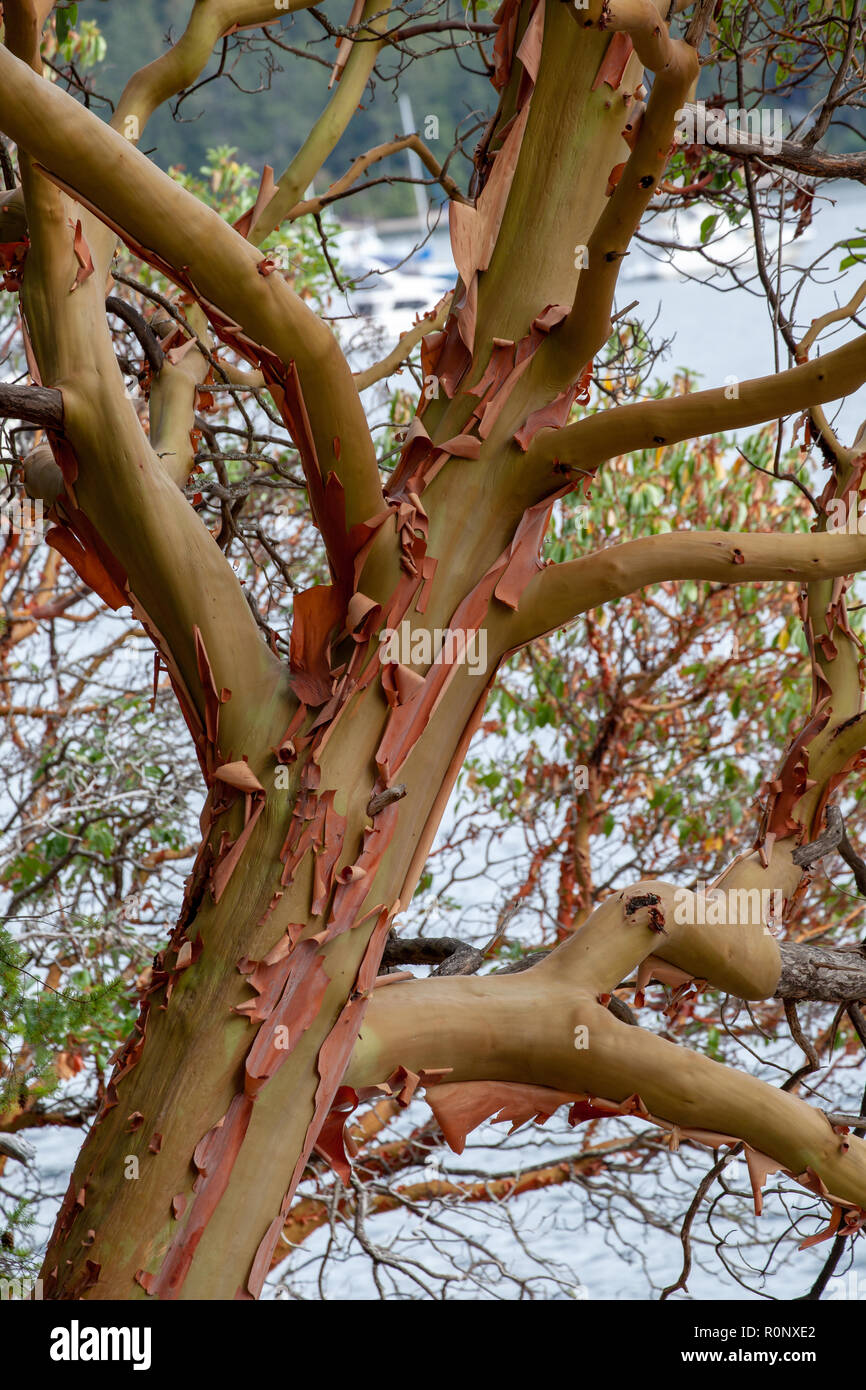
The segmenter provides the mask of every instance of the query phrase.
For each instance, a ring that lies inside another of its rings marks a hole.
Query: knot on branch
[[[398,784],[372,796],[366,807],[366,813],[373,818],[389,805],[405,797],[407,789],[405,784]]]
[[[626,917],[632,917],[639,909],[648,908],[648,925],[650,929],[658,934],[666,934],[664,914],[659,906],[661,900],[658,895],[651,893],[635,895],[626,899],[624,913]]]

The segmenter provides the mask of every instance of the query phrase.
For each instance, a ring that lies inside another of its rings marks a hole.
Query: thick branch
[[[834,1196],[866,1207],[866,1144],[852,1137],[845,1148],[824,1114],[796,1097],[650,1033],[618,1022],[593,997],[575,988],[573,981],[558,979],[553,959],[520,975],[407,982],[374,992],[362,1032],[344,1079],[353,1088],[380,1084],[401,1065],[416,1072],[450,1066],[449,1082],[507,1081],[546,1087],[573,1095],[586,1094],[619,1103],[637,1094],[650,1114],[666,1124],[741,1139],[795,1176],[817,1174]],[[585,1028],[585,1047],[575,1047],[576,1029]]]
[[[640,449],[668,445],[704,435],[758,424],[848,395],[866,381],[866,334],[814,360],[778,374],[660,400],[644,401],[600,412],[559,430],[540,432],[530,450],[529,461],[542,465],[555,461],[587,471],[606,459]]]
[[[218,689],[232,690],[232,698],[221,710],[220,733],[230,747],[248,746],[250,717],[266,702],[274,701],[273,722],[280,721],[287,702],[276,698],[284,679],[280,661],[263,643],[240,585],[211,536],[160,464],[126,392],[106,318],[104,281],[98,273],[79,275],[87,263],[86,250],[98,225],[33,169],[31,159],[20,150],[31,242],[20,301],[43,382],[62,387],[64,446],[60,456],[64,471],[50,457],[27,461],[24,480],[30,494],[54,501],[64,489],[63,509],[72,527],[55,530],[54,539],[88,584],[115,608],[128,600],[147,627],[181,695],[189,719],[205,727],[206,701],[194,631],[199,630]],[[10,63],[33,84],[35,108],[40,111],[56,97],[74,113],[87,114],[0,49],[0,64]],[[97,129],[131,155],[128,145],[96,122]],[[9,95],[0,85],[0,107]]]
[[[804,534],[701,532],[697,531],[658,535],[629,542],[541,570],[525,588],[518,613],[511,621],[502,623],[502,641],[511,648],[565,625],[586,611],[630,594],[650,584],[680,580],[701,580],[729,585],[765,581],[809,583],[813,580],[851,574],[866,568],[866,537],[838,533]]]
[[[790,1000],[816,1000],[834,1003],[866,1001],[866,947],[829,948],[807,943],[784,943],[780,946],[782,958],[782,972],[774,997]]]
[[[278,23],[283,14],[309,8],[313,0],[286,0],[277,11],[273,0],[196,0],[186,29],[180,39],[168,51],[133,75],[126,84],[112,121],[113,127],[136,143],[153,111],[163,102],[191,85],[207,64],[217,40],[237,28]]]
[[[668,160],[678,113],[697,81],[699,68],[696,50],[682,40],[673,40],[653,0],[613,0],[604,8],[598,27],[628,34],[640,61],[656,74],[652,89],[631,153],[587,245],[587,270],[581,274],[572,309],[559,331],[551,335],[546,354],[560,362],[559,385],[565,385],[603,345],[610,333],[610,313],[621,264],[634,234],[658,184]]]
[[[651,974],[676,966],[683,981],[696,977],[742,997],[769,997],[778,987],[781,964],[777,943],[765,927],[764,889],[790,898],[802,873],[792,859],[793,841],[776,842],[765,866],[756,852],[734,862],[717,882],[719,920],[695,912],[695,896],[657,879],[639,883],[606,899],[580,929],[536,967],[520,974],[400,983],[374,994],[344,1081],[355,1088],[381,1083],[400,1065],[415,1072],[450,1067],[449,1083],[508,1081],[621,1103],[637,1095],[650,1115],[664,1125],[711,1132],[720,1143],[741,1140],[817,1191],[816,1176],[834,1196],[866,1208],[866,1144],[856,1139],[843,1144],[825,1115],[787,1093],[647,1032],[618,1022],[605,1006],[614,983],[640,960]]]
[[[0,124],[11,137],[133,243],[153,252],[175,272],[179,282],[191,284],[204,303],[216,306],[254,342],[260,344],[286,364],[296,361],[323,475],[335,470],[345,489],[348,525],[373,516],[383,504],[371,435],[347,363],[333,334],[277,274],[259,274],[261,254],[217,215],[155,167],[130,144],[52,84],[38,78],[6,50],[0,48]],[[334,438],[341,440],[340,457],[335,457]]]
[[[63,403],[60,391],[36,386],[24,386],[0,384],[0,416],[18,419],[46,429],[61,430],[63,426]]]

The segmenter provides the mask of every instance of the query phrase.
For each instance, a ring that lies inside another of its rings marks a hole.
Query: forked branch
[[[0,47],[0,127],[74,195],[89,206],[146,258],[152,253],[167,273],[195,294],[211,317],[217,317],[224,331],[239,332],[285,365],[296,362],[322,478],[333,471],[345,489],[347,525],[365,520],[382,508],[382,494],[370,431],[347,362],[332,332],[288,286],[280,274],[270,274],[260,253],[216,214],[156,167],[126,141],[54,85],[44,81]]]

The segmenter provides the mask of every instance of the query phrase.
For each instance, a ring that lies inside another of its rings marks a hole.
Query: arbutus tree
[[[426,165],[448,196],[458,286],[422,343],[423,388],[397,464],[383,483],[358,385],[337,339],[259,246],[291,216],[322,211],[300,200],[349,121],[389,32],[387,10],[357,5],[340,42],[336,95],[281,179],[266,171],[256,202],[232,227],[136,148],[157,105],[195,83],[219,39],[274,20],[274,3],[198,0],[183,38],[129,83],[108,125],[44,76],[39,46],[48,0],[6,0],[0,64],[0,128],[17,146],[21,181],[4,206],[6,286],[19,289],[31,386],[2,388],[4,413],[44,428],[51,446],[27,480],[53,522],[48,540],[111,609],[130,607],[152,642],[193,737],[207,791],[198,850],[176,929],[144,985],[140,1013],[80,1155],[44,1261],[49,1298],[232,1298],[258,1295],[306,1163],[315,1148],[345,1172],[344,1125],[358,1099],[385,1090],[405,1104],[421,1085],[454,1147],[484,1118],[535,1119],[567,1104],[572,1122],[632,1114],[712,1150],[743,1143],[756,1190],[779,1169],[828,1204],[837,1239],[857,1231],[866,1207],[866,1147],[859,1136],[803,1100],[627,1023],[607,1006],[628,972],[700,980],[748,1001],[772,997],[783,967],[762,903],[767,893],[795,914],[812,864],[840,840],[834,797],[860,762],[864,739],[859,650],[845,612],[846,577],[866,566],[866,540],[833,527],[834,503],[858,497],[865,454],[838,441],[822,408],[855,392],[866,377],[866,338],[814,355],[822,331],[857,314],[859,295],[797,336],[769,276],[764,288],[795,365],[764,378],[669,397],[609,403],[575,420],[611,331],[619,269],[666,172],[681,111],[694,96],[713,3],[670,7],[640,0],[574,5],[508,0],[496,17],[491,73],[499,104],[481,139],[466,194],[423,148]],[[609,896],[532,970],[491,976],[375,983],[391,925],[410,900],[499,666],[510,653],[618,598],[673,581],[799,584],[813,675],[812,701],[767,787],[759,829],[717,879],[716,912],[697,922],[674,882],[642,876]],[[660,532],[543,566],[538,554],[556,499],[588,486],[611,457],[803,413],[830,471],[810,534],[754,528]],[[330,578],[295,596],[289,659],[263,633],[230,564],[184,490],[195,461],[196,399],[217,380],[267,394],[300,459]],[[156,344],[137,323],[148,365],[146,422],[126,393],[106,315],[106,285],[118,239],[176,288],[183,313]],[[861,24],[857,5],[819,39],[833,75],[810,129],[767,157],[813,176],[863,172],[817,150],[844,98]],[[751,167],[763,151],[735,140],[752,210],[760,197]],[[410,650],[385,658],[380,635],[409,623]],[[784,71],[788,34],[770,34],[765,52]],[[431,635],[455,634],[433,661]],[[394,145],[349,172],[350,182]],[[738,35],[720,26],[720,51]]]
[[[797,639],[796,586],[700,585],[686,582],[637,593],[518,655],[488,703],[480,744],[465,765],[454,816],[382,961],[384,970],[429,963],[445,973],[522,967],[639,869],[680,882],[711,881],[740,843],[743,809],[807,694],[808,672]],[[3,793],[18,809],[0,863],[15,943],[0,936],[3,1047],[11,1066],[0,1062],[0,1159],[22,1200],[47,1195],[44,1153],[22,1169],[30,1136],[87,1125],[99,1106],[109,1056],[131,1027],[135,996],[122,986],[149,981],[148,957],[161,946],[192,855],[199,770],[166,677],[153,683],[145,633],[122,611],[110,616],[51,548],[20,546],[12,534],[5,541],[3,677],[17,698],[0,706],[10,732],[3,763]],[[349,1188],[313,1153],[274,1253],[281,1291],[302,1292],[314,1279],[322,1298],[346,1277],[345,1261],[380,1290],[427,1293],[458,1278],[484,1294],[524,1291],[582,1296],[585,1242],[575,1269],[552,1257],[548,1223],[605,1234],[623,1259],[634,1258],[633,1219],[650,1212],[655,1241],[638,1236],[648,1287],[668,1284],[674,1259],[658,1249],[663,1231],[675,1238],[690,1191],[703,1178],[707,1152],[645,1122],[600,1118],[570,1129],[564,1117],[500,1137],[485,1125],[452,1160],[428,1106],[387,1098],[350,1123],[346,1146],[357,1148]],[[786,928],[780,994],[811,1065],[785,1053],[781,1000],[749,1005],[687,982],[637,989],[633,975],[611,998],[620,1015],[728,1062],[754,1067],[755,1050],[775,1044],[759,1073],[798,1087],[829,1114],[849,1115],[859,1059],[855,1004],[848,1019],[833,1017],[838,1000],[864,994],[863,957],[825,947],[844,942],[859,909],[831,868]],[[738,508],[760,506],[766,523],[806,530],[812,509],[800,493],[798,509],[772,502],[773,481],[753,466],[773,457],[773,430],[745,440],[734,490],[723,463],[731,447],[718,437],[664,450],[664,473],[657,473],[658,448],[607,462],[591,501],[565,504],[547,551],[562,559],[576,536],[595,547],[663,529],[735,524]],[[728,1153],[705,1204],[710,1227],[732,1222],[739,1235],[722,1256],[747,1283],[761,1252],[779,1247],[778,1203],[787,1201],[796,1239],[782,1242],[798,1287],[813,1276],[795,1246],[825,1225],[803,1190],[785,1180],[764,1203],[773,1215],[751,1216],[745,1161]],[[276,491],[258,466],[236,523],[239,543],[256,545],[260,525],[280,534],[271,499],[302,498],[300,490]],[[2,1275],[32,1267],[33,1234],[4,1181]],[[719,1257],[704,1235],[703,1213],[683,1226],[690,1259],[711,1270]],[[242,582],[269,587],[262,555],[239,550]],[[197,473],[188,491],[211,491],[212,525],[222,529],[223,486]],[[520,1250],[520,1263],[495,1257],[490,1237]],[[231,414],[210,412],[208,434],[231,429]],[[126,373],[138,372],[121,334],[115,348]],[[304,550],[294,521],[292,569],[301,574]],[[613,507],[623,476],[630,478],[626,516]],[[267,603],[278,643],[285,617]],[[848,831],[859,840],[858,820],[846,806]],[[772,1258],[773,1287],[784,1272]]]

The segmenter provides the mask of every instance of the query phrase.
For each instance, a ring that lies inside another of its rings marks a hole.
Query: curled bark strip
[[[664,984],[675,990],[694,982],[695,977],[655,955],[650,954],[642,961],[638,969],[636,985],[636,1003],[639,1008],[643,1001],[643,995],[647,985],[654,980]]]
[[[540,558],[541,545],[549,523],[553,504],[547,500],[528,509],[521,519],[509,548],[505,568],[494,589],[495,597],[512,609],[517,610],[523,592],[530,580],[544,568]]]
[[[255,794],[265,791],[258,779],[244,760],[221,765],[214,771],[214,778],[246,793]]]
[[[669,1147],[675,1152],[684,1139],[716,1151],[722,1146],[737,1147],[741,1141],[734,1135],[674,1124],[650,1114],[638,1094],[618,1103],[587,1094],[564,1092],[542,1086],[497,1081],[492,1082],[455,1082],[439,1085],[429,1093],[428,1100],[447,1143],[458,1154],[463,1152],[468,1133],[484,1122],[511,1122],[511,1133],[526,1123],[544,1123],[560,1106],[569,1105],[568,1123],[573,1126],[586,1121],[635,1115],[669,1132]],[[866,1215],[851,1203],[832,1198],[820,1178],[810,1168],[799,1174],[786,1169],[783,1164],[747,1143],[744,1147],[757,1216],[762,1214],[764,1189],[768,1176],[780,1172],[833,1202],[840,1214],[847,1210],[855,1229]]]
[[[253,225],[257,221],[262,210],[267,206],[277,189],[272,166],[265,164],[255,202],[233,225],[236,231],[246,239]]]
[[[202,689],[205,718],[205,733],[211,756],[215,757],[218,750],[220,698],[203,638],[199,626],[193,626],[193,634],[198,674]],[[211,773],[215,764],[211,763]]]
[[[241,1092],[233,1100],[227,1113],[203,1138],[195,1149],[192,1161],[199,1173],[193,1184],[194,1197],[182,1226],[173,1238],[157,1274],[139,1272],[138,1281],[149,1295],[165,1300],[175,1299],[182,1287],[198,1245],[215,1210],[228,1184],[234,1161],[241,1147],[252,1116],[253,1099]]]
[[[511,1123],[511,1134],[527,1122],[544,1123],[562,1105],[569,1105],[569,1123],[573,1125],[591,1120],[632,1114],[652,1120],[638,1095],[618,1104],[580,1093],[569,1093],[542,1086],[508,1082],[447,1082],[434,1088],[427,1098],[447,1143],[458,1155],[464,1151],[467,1134],[485,1121]]]
[[[613,90],[620,88],[629,59],[634,51],[634,46],[628,34],[624,32],[614,33],[592,85],[593,90],[598,89],[603,83]]]
[[[761,1216],[763,1209],[763,1188],[768,1177],[782,1170],[782,1165],[771,1158],[747,1145],[745,1151],[747,1166],[754,1199],[754,1208],[756,1216]]]
[[[452,201],[449,210],[452,251],[463,288],[463,293],[445,327],[440,355],[444,369],[438,374],[447,394],[451,394],[471,362],[474,348],[478,295],[478,279],[489,267],[516,169],[529,115],[532,94],[539,69],[545,16],[545,0],[533,0],[530,19],[516,54],[514,50],[520,5],[504,4],[495,16],[500,27],[494,46],[494,86],[505,79],[515,56],[523,66],[523,79],[518,90],[516,111],[490,171],[489,167],[474,208]]]
[[[74,232],[73,245],[74,254],[79,266],[70,292],[74,291],[93,274],[94,267],[89,247],[83,233],[80,218],[76,223]]]
[[[265,807],[265,792],[261,790],[252,797],[248,792],[245,797],[247,812],[245,825],[237,839],[224,849],[213,866],[211,873],[211,890],[215,902],[219,902],[252,834],[258,820]]]
[[[129,604],[129,596],[126,587],[126,577],[120,565],[83,514],[74,508],[69,508],[69,526],[55,525],[45,534],[46,543],[61,554],[85,583],[114,611]]]
[[[255,1299],[259,1296],[278,1239],[308,1159],[337,1094],[373,988],[384,938],[389,928],[390,913],[383,909],[371,936],[357,975],[354,989],[327,1038],[320,1049],[317,1062],[320,1079],[316,1094],[314,1114],[308,1128],[306,1138],[278,1216],[270,1225],[259,1246],[246,1283],[246,1292]]]
[[[351,1161],[358,1151],[353,1139],[346,1127],[347,1120],[359,1102],[358,1094],[349,1087],[340,1087],[337,1091],[327,1116],[319,1132],[314,1149],[328,1164],[344,1184],[348,1184],[351,1172]]]
[[[339,81],[353,48],[353,38],[345,36],[340,39],[337,58],[334,65],[329,83],[329,88]],[[364,9],[364,0],[353,0],[347,26],[350,29],[358,26]]]
[[[254,1099],[264,1085],[276,1072],[294,1048],[319,1011],[329,979],[324,969],[318,943],[311,939],[299,944],[287,959],[283,972],[286,981],[281,996],[260,1027],[245,1062],[245,1093]]]

